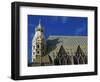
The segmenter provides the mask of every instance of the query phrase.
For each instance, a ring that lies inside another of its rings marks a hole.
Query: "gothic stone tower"
[[[35,29],[35,34],[32,40],[32,62],[41,63],[41,58],[44,54],[45,56],[46,47],[46,43],[45,38],[43,33],[43,29],[41,25],[40,21],[39,19],[39,23]]]

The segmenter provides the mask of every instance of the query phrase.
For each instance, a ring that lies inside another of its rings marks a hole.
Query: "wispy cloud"
[[[62,22],[62,23],[66,23],[68,19],[68,17],[63,17],[61,18]]]
[[[76,29],[74,34],[77,35],[84,33],[86,30],[86,28],[81,28],[83,27]]]
[[[68,19],[68,17],[63,17],[65,16],[62,17],[57,16],[49,18],[53,21],[51,22],[57,22],[61,21],[62,23],[66,23]]]

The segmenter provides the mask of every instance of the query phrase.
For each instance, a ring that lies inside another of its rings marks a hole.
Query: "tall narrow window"
[[[33,55],[35,55],[35,52],[33,52]]]
[[[33,46],[33,49],[35,49],[35,46]]]
[[[39,51],[37,51],[37,54],[39,54]]]
[[[37,48],[39,48],[39,44],[38,43]]]

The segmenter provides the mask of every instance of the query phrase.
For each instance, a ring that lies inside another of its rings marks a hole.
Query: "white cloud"
[[[68,19],[68,17],[62,17],[62,23],[66,23]]]
[[[82,33],[83,33],[84,30],[85,32],[86,28],[84,28],[80,27],[82,28],[76,29],[75,34],[76,35]]]

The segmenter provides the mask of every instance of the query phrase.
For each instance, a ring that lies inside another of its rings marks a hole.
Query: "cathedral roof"
[[[58,54],[66,54],[66,52],[62,44],[59,50]]]
[[[49,36],[47,42],[47,54],[50,55],[51,59],[53,60],[56,56],[58,53],[59,51],[60,53],[61,49],[67,51],[65,52],[69,52],[67,54],[71,55],[75,53],[77,50],[77,48],[79,52],[82,48],[82,50],[85,54],[86,53],[87,56],[87,36]],[[63,47],[64,48],[61,47],[62,45]]]
[[[59,46],[60,45],[72,47],[70,46],[74,47],[72,46],[83,45],[87,45],[87,36],[49,36],[47,42],[48,40],[48,45],[51,45],[54,46],[52,45],[56,46],[54,45]]]

